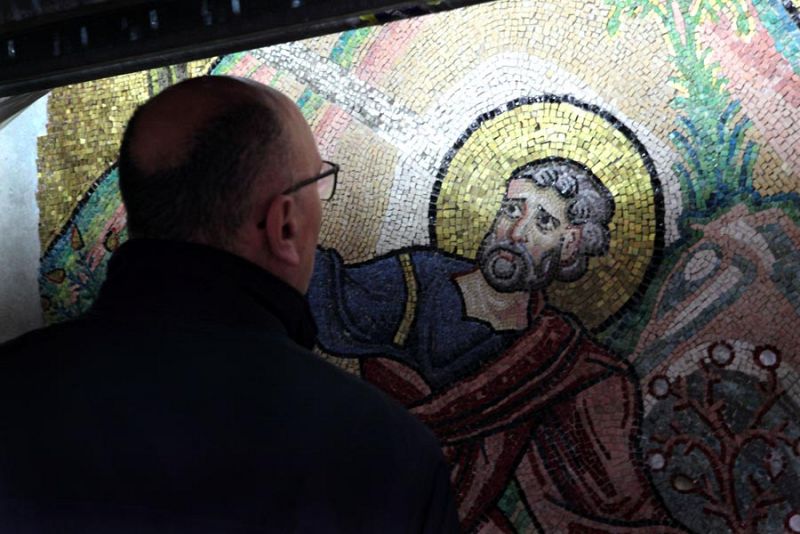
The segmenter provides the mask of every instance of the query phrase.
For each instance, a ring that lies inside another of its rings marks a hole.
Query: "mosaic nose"
[[[532,237],[531,233],[533,229],[532,220],[531,216],[523,216],[512,226],[509,232],[509,238],[515,242],[522,243],[528,243]]]

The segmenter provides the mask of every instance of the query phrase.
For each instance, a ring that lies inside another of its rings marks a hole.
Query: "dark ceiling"
[[[46,89],[51,87],[284,42],[476,4],[485,0],[162,0],[0,0],[0,97]]]
[[[101,8],[110,4],[135,4],[137,0],[112,2],[105,0],[3,0],[0,15],[0,25],[10,24],[32,19],[39,19],[65,12]]]

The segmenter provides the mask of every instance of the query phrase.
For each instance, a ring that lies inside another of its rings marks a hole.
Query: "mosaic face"
[[[243,76],[276,87],[295,100],[312,127],[324,158],[342,164],[336,195],[326,206],[309,298],[320,329],[319,354],[387,391],[434,431],[450,463],[462,525],[467,532],[630,533],[673,532],[800,532],[800,358],[800,181],[800,26],[791,2],[659,2],[610,0],[576,3],[505,0],[448,13],[235,54],[218,59],[55,90],[50,97],[50,126],[39,147],[43,306],[50,322],[74,316],[89,307],[111,253],[126,236],[112,156],[123,124],[136,104],[178,78],[206,73]]]
[[[493,288],[502,292],[508,292],[543,289],[552,279],[560,261],[564,239],[569,239],[566,228],[561,225],[561,221],[566,221],[566,202],[553,190],[540,191],[531,181],[512,180],[509,185],[509,191],[501,206],[492,229],[483,241],[477,259],[483,275]]]
[[[610,237],[608,226],[614,206],[610,192],[584,169],[573,163],[562,161],[544,161],[524,166],[513,174],[491,229],[482,242],[477,259],[484,277],[494,289],[503,292],[543,289],[555,278],[565,281],[575,281],[586,271],[587,255],[600,256],[607,251]]]

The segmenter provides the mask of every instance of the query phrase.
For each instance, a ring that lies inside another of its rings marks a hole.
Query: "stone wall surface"
[[[36,149],[37,137],[45,133],[47,97],[38,100],[24,111],[0,127],[0,342],[42,325],[42,311],[39,303],[38,286],[39,241],[37,232],[38,210],[36,199],[37,176],[36,161]]]

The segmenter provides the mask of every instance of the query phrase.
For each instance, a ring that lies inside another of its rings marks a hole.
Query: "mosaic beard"
[[[525,247],[512,241],[504,240],[500,241],[490,234],[484,239],[477,258],[482,274],[491,287],[500,292],[533,291],[542,289],[548,285],[555,275],[558,264],[559,251],[555,250],[547,251],[543,256],[541,262],[537,263]]]

